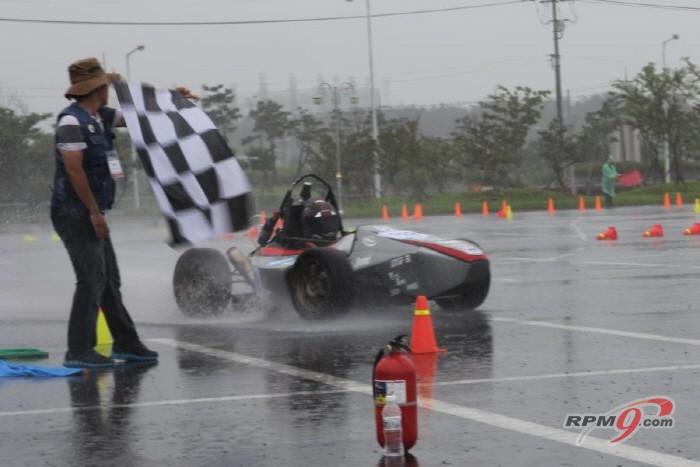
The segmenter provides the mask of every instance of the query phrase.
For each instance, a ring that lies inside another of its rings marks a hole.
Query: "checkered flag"
[[[179,92],[165,89],[157,89],[149,84],[122,82],[115,83],[115,88],[130,135],[160,208],[169,224],[173,244],[196,243],[214,238],[221,234],[242,230],[248,227],[250,210],[249,203],[250,184],[233,153],[208,116]]]

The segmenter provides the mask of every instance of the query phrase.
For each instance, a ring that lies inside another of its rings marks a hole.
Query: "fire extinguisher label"
[[[406,380],[374,380],[374,399],[376,405],[384,405],[386,402],[386,396],[393,393],[396,397],[396,401],[398,405],[406,404],[407,399],[406,396]]]

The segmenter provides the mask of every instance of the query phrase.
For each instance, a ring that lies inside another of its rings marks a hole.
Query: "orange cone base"
[[[655,224],[652,228],[644,232],[642,236],[645,237],[664,237],[662,225],[660,224]]]
[[[683,231],[683,235],[700,235],[700,223],[694,223],[691,227]]]
[[[617,240],[618,236],[615,227],[610,227],[604,232],[599,234],[596,238],[598,240]]]

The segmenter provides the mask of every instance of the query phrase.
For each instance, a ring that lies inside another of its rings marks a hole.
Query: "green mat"
[[[27,348],[0,348],[0,359],[42,359],[48,357],[48,352],[43,351],[39,349]]]

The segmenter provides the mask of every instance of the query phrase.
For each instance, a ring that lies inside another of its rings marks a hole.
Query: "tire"
[[[230,301],[232,281],[231,274],[227,260],[219,251],[209,248],[193,248],[186,251],[181,255],[176,264],[173,277],[173,286],[175,298],[178,306],[183,313],[188,316],[214,316],[222,313]]]
[[[479,307],[487,298],[490,286],[490,271],[487,269],[479,274],[478,280],[469,280],[461,285],[448,296],[444,297],[436,297],[435,300],[440,307],[446,311],[470,311]]]
[[[313,248],[303,252],[297,259],[289,274],[288,279],[290,294],[294,307],[302,318],[310,320],[326,319],[332,317],[337,317],[347,312],[354,304],[355,290],[352,270],[346,254],[340,251],[330,248]]]

